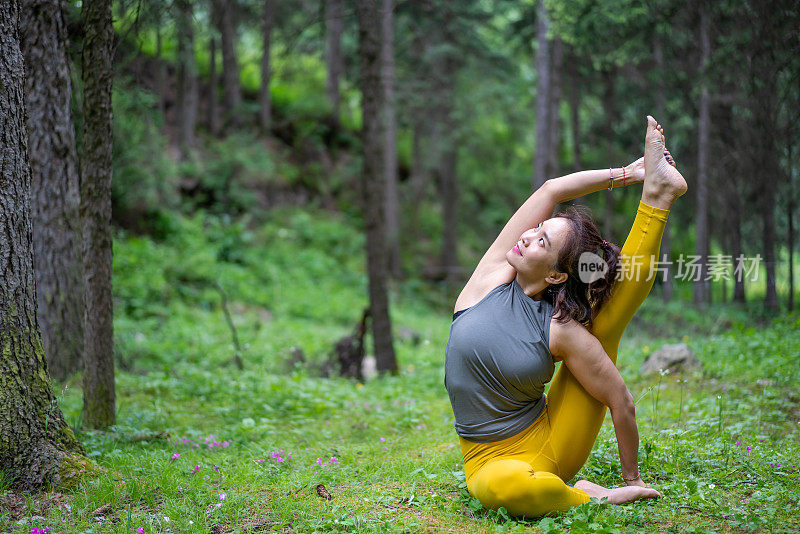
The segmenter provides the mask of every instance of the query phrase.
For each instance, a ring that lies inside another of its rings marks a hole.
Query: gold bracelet
[[[610,192],[613,188],[613,177],[612,168],[609,168],[609,172],[610,176],[609,181],[609,185],[608,189]]]
[[[640,473],[637,471],[636,475],[630,478],[626,478],[625,476],[622,476],[623,481],[627,482],[631,482],[636,480],[640,478]]]

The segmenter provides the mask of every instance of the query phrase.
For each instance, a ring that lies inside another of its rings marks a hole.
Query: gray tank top
[[[515,280],[497,287],[488,293],[480,302],[455,315],[446,348],[445,383],[455,416],[455,428],[458,435],[473,442],[494,442],[513,436],[529,427],[541,413],[545,406],[544,387],[552,378],[555,366],[549,348],[549,329],[553,311],[552,305],[543,300],[534,300],[527,296]]]

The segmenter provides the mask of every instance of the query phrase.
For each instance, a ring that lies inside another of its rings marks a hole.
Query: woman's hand
[[[633,162],[625,167],[625,185],[636,183],[643,183],[645,176],[644,158],[642,157]]]

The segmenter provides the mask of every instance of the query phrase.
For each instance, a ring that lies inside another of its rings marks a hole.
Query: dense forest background
[[[797,475],[797,387],[796,238],[800,101],[800,6],[797,1],[458,0],[14,0],[0,8],[1,112],[5,162],[0,187],[0,255],[4,258],[0,296],[1,412],[20,416],[0,418],[0,531],[21,517],[7,488],[42,489],[77,472],[101,478],[79,483],[74,512],[47,501],[47,519],[88,529],[93,505],[121,531],[168,528],[168,514],[198,528],[241,528],[261,486],[268,489],[269,526],[284,525],[296,513],[305,531],[348,531],[354,508],[315,523],[297,510],[317,510],[316,495],[299,498],[298,504],[275,504],[311,478],[274,463],[289,446],[325,467],[352,465],[318,480],[353,488],[354,500],[382,483],[386,471],[362,469],[362,462],[380,465],[385,436],[398,438],[393,504],[436,512],[445,525],[479,511],[459,483],[443,483],[460,457],[442,442],[454,437],[441,381],[441,363],[454,299],[479,259],[514,210],[545,180],[580,170],[624,166],[641,156],[647,114],[657,118],[690,191],[675,204],[662,244],[663,270],[621,350],[634,363],[661,342],[687,342],[705,365],[694,385],[678,379],[659,404],[662,373],[656,386],[623,366],[625,380],[655,401],[645,411],[642,434],[648,472],[667,490],[697,492],[732,469],[765,469],[763,495],[744,504],[732,488],[723,501],[692,500],[714,528],[760,529],[766,517],[780,517],[787,526],[795,498],[780,477]],[[577,199],[590,207],[606,239],[622,244],[642,192],[634,185]],[[188,498],[177,465],[182,453],[194,474],[213,465],[212,488],[197,483]],[[609,446],[599,444],[584,473],[612,485]],[[736,460],[730,448],[746,439],[765,441],[763,457]],[[510,518],[486,512],[463,529],[503,529]],[[680,526],[690,512],[660,505],[658,521]],[[86,459],[128,474],[129,486],[117,495],[117,479]],[[268,462],[258,474],[245,470],[244,449]],[[373,356],[380,380],[364,380],[363,356]],[[192,516],[197,494],[211,491],[209,509]],[[603,521],[644,525],[635,511]],[[441,453],[419,468],[419,448]],[[740,400],[741,414],[726,406],[725,394]],[[552,526],[569,528],[583,511]],[[390,528],[370,516],[367,530]],[[225,456],[210,465],[205,448]],[[418,525],[406,517],[398,529]],[[367,451],[364,439],[381,444]]]
[[[676,263],[679,256],[700,255],[708,266],[708,255],[761,256],[761,270],[755,282],[736,285],[733,274],[706,282],[660,285],[662,298],[692,298],[697,305],[713,300],[763,302],[771,310],[793,306],[792,254],[798,173],[792,127],[798,117],[796,3],[656,2],[457,2],[411,1],[396,3],[392,20],[383,20],[381,64],[387,142],[384,162],[389,269],[395,279],[463,280],[505,220],[537,183],[576,170],[624,165],[639,155],[645,114],[651,113],[666,125],[668,143],[690,185],[690,194],[676,206],[664,250]],[[115,4],[115,148],[113,197],[115,226],[134,232],[164,235],[175,212],[259,217],[275,206],[300,205],[338,212],[357,225],[364,220],[360,175],[361,164],[358,24],[354,4],[286,0],[273,2],[120,2]],[[624,239],[639,192],[632,190],[584,198],[613,240]],[[76,25],[70,42],[81,43]]]

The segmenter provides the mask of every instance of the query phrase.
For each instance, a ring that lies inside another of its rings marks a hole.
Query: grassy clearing
[[[313,371],[326,358],[336,340],[350,332],[366,303],[360,237],[334,216],[286,211],[257,224],[201,216],[173,221],[173,232],[162,242],[120,235],[115,244],[118,425],[109,433],[79,433],[89,455],[110,473],[81,483],[73,492],[31,496],[5,492],[0,499],[0,532],[19,533],[49,526],[53,532],[423,532],[730,532],[749,531],[796,532],[800,527],[800,414],[796,362],[800,346],[800,315],[774,318],[729,307],[714,307],[703,313],[650,298],[629,329],[620,351],[621,371],[638,402],[643,477],[663,493],[665,499],[623,507],[591,503],[554,517],[521,522],[484,509],[464,491],[462,464],[443,381],[443,349],[451,322],[437,291],[410,283],[397,289],[393,314],[396,331],[409,331],[397,343],[401,374],[364,383],[316,377]],[[700,373],[640,377],[637,369],[649,352],[683,338],[705,365]],[[618,485],[619,467],[613,430],[608,419],[581,476],[606,485]],[[60,403],[70,424],[80,425],[81,394],[75,382],[61,388]],[[220,288],[226,296],[242,346],[243,372],[233,366],[232,334],[222,313]],[[306,366],[288,367],[291,347],[299,347],[310,363]]]

